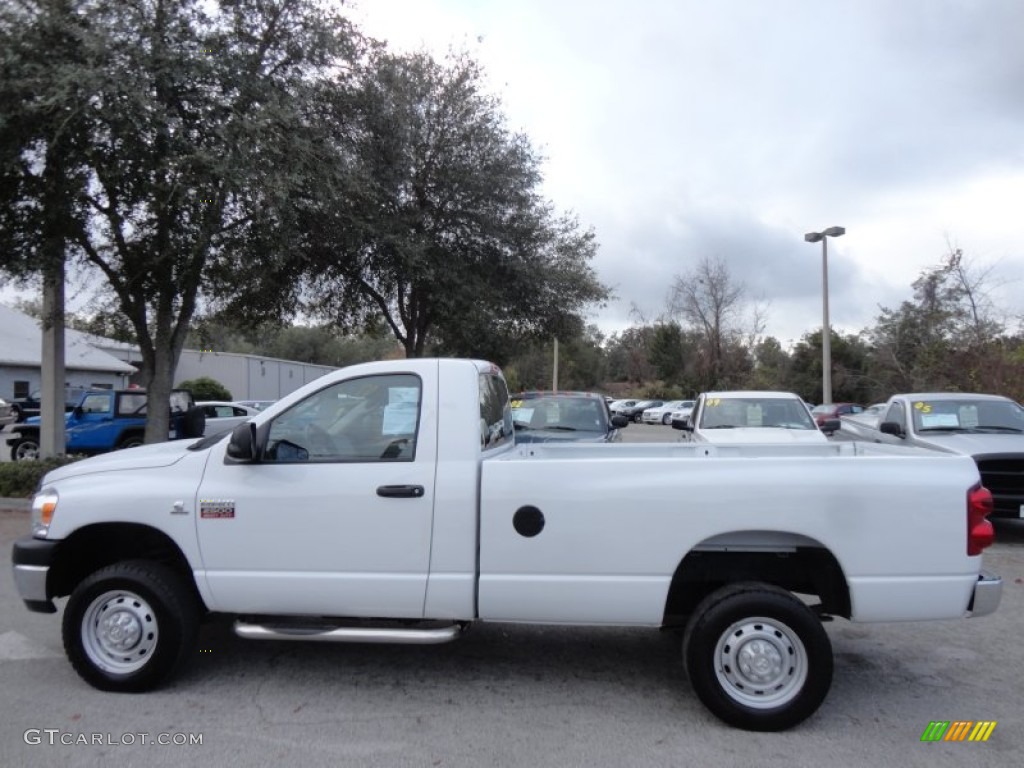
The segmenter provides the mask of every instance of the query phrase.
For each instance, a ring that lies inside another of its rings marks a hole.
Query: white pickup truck
[[[89,684],[108,691],[143,691],[156,687],[196,650],[198,623],[207,611],[233,615],[237,635],[255,639],[415,643],[443,643],[476,621],[685,628],[681,655],[695,693],[716,716],[740,728],[775,731],[796,725],[817,710],[832,683],[832,650],[821,621],[835,616],[863,622],[957,618],[991,613],[1000,600],[1002,581],[982,568],[981,551],[993,541],[989,497],[970,458],[852,442],[814,445],[515,444],[506,384],[498,368],[480,361],[421,359],[362,364],[331,373],[293,393],[227,435],[128,449],[71,464],[47,474],[33,501],[33,534],[15,542],[12,559],[17,587],[29,610],[55,612],[54,598],[69,596],[63,612],[63,639],[72,666]]]
[[[1024,519],[1024,407],[1009,398],[997,395],[968,393],[908,393],[891,396],[877,416],[870,414],[842,417],[840,430],[834,434],[837,439],[861,440],[915,447],[970,456],[976,461],[983,484],[993,493],[994,505],[992,517]]]
[[[681,441],[720,444],[779,443],[818,444],[827,443],[827,437],[818,427],[804,402],[795,394],[777,391],[721,391],[703,393],[699,396],[683,429]],[[837,420],[827,426],[839,429]]]

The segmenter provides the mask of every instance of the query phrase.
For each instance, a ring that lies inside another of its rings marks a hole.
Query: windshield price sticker
[[[721,398],[712,398],[706,401],[706,407],[718,407],[721,403]]]
[[[930,404],[919,401],[914,404],[914,408],[924,414],[931,413],[932,407]]]

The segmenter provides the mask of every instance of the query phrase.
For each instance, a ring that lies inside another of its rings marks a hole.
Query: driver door
[[[436,418],[421,418],[425,409],[436,414],[436,381],[426,382],[417,375],[388,373],[343,380],[320,390],[260,426],[264,457],[256,463],[211,457],[196,500],[198,537],[213,609],[236,613],[412,618],[423,617],[431,540],[436,452]]]

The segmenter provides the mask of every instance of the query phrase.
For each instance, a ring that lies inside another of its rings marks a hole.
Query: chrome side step
[[[287,640],[332,642],[410,644],[440,644],[455,640],[463,631],[462,624],[449,624],[433,627],[409,626],[380,626],[364,625],[346,626],[334,624],[267,623],[259,624],[236,620],[233,631],[239,636],[246,639],[269,640]]]

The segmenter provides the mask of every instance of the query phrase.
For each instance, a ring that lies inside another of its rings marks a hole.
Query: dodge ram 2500
[[[993,493],[993,517],[1024,519],[1024,408],[1013,400],[999,395],[963,393],[918,393],[893,395],[875,422],[869,418],[842,417],[840,431],[835,434],[838,439],[866,440],[894,445],[909,446],[970,456],[976,461],[983,484]]]
[[[196,652],[198,624],[206,611],[232,615],[242,638],[363,642],[434,643],[449,641],[475,621],[684,628],[681,657],[697,696],[715,715],[731,725],[754,730],[783,730],[809,717],[824,700],[832,680],[832,650],[821,620],[835,616],[863,622],[957,618],[991,613],[1000,600],[1002,581],[981,568],[981,552],[992,542],[991,501],[970,458],[852,442],[782,445],[516,443],[506,383],[497,367],[480,361],[416,359],[363,364],[339,370],[306,385],[228,434],[111,453],[62,467],[46,475],[33,501],[33,534],[15,542],[12,559],[17,587],[29,610],[55,613],[54,598],[68,596],[61,623],[68,660],[85,681],[105,691],[148,691]]]

